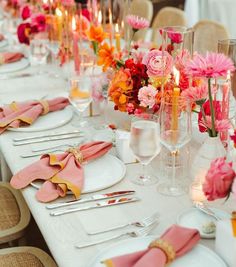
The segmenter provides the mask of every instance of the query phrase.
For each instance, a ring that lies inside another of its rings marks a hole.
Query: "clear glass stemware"
[[[161,107],[160,120],[161,127],[160,134],[160,140],[163,145],[171,152],[172,158],[172,177],[171,181],[166,181],[159,184],[157,188],[159,193],[170,196],[179,196],[186,193],[184,186],[179,183],[176,179],[176,157],[180,148],[187,144],[191,138],[191,108],[190,103],[185,102],[181,97],[170,102],[163,102]]]
[[[138,117],[134,117],[132,120],[131,125],[130,148],[131,148],[135,156],[140,162],[142,166],[142,171],[140,175],[132,180],[133,183],[141,185],[151,185],[157,183],[158,181],[157,177],[148,173],[147,170],[147,166],[152,160],[160,151],[160,129],[158,120],[158,116],[150,114],[146,114]]]

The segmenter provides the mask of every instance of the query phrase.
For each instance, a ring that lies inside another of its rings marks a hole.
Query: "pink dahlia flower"
[[[233,169],[232,168],[232,163],[227,163],[224,158],[218,158],[212,162],[210,168],[207,173],[205,182],[203,185],[203,189],[204,193],[209,201],[211,201],[228,196],[230,193],[233,182],[235,177],[235,173]]]
[[[149,77],[160,77],[169,75],[171,71],[173,63],[173,60],[170,54],[166,51],[161,51],[156,49],[148,52],[144,57],[142,61],[143,64],[146,65],[147,69],[147,73]]]
[[[138,98],[140,102],[140,106],[152,108],[154,106],[155,102],[155,97],[157,92],[155,88],[152,85],[148,85],[141,88],[138,93]]]
[[[193,59],[187,64],[187,68],[186,68],[188,73],[196,77],[216,78],[222,76],[226,76],[228,71],[234,71],[235,69],[233,61],[229,58],[224,55],[219,53],[207,52],[208,53],[204,56],[200,55],[201,54],[196,54]]]
[[[149,23],[150,24],[148,20],[142,17],[140,17],[133,15],[127,15],[126,17],[126,21],[133,29],[134,30],[136,31],[142,29],[149,27]]]

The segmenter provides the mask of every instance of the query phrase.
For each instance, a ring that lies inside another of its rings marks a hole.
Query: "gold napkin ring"
[[[72,153],[78,162],[81,163],[83,162],[83,155],[81,151],[75,148],[69,148],[67,151],[67,152]]]
[[[174,260],[176,256],[176,253],[173,246],[169,243],[166,241],[162,239],[157,239],[150,243],[149,248],[157,248],[162,250],[165,254],[167,258],[167,264],[168,264]]]
[[[39,101],[43,108],[43,112],[42,115],[44,115],[48,113],[49,112],[49,108],[48,101],[44,100],[41,100]]]

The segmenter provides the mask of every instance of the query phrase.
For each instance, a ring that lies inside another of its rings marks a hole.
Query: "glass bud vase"
[[[214,137],[212,137],[208,136],[198,151],[193,161],[191,172],[191,176],[192,176],[195,183],[203,184],[205,180],[205,177],[207,172],[210,167],[212,161],[217,158],[226,156],[226,151],[219,137],[220,136]]]

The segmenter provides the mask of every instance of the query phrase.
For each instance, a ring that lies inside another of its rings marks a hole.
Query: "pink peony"
[[[212,201],[216,199],[223,198],[229,195],[230,193],[232,184],[236,174],[232,168],[232,163],[227,163],[224,158],[218,158],[212,162],[210,168],[207,173],[205,182],[203,185],[203,189],[204,193],[209,201]]]
[[[148,52],[144,57],[142,61],[142,63],[146,65],[147,69],[147,73],[149,77],[160,77],[169,75],[171,71],[173,63],[173,60],[169,53],[165,51],[162,52],[162,51],[156,49]]]
[[[133,15],[127,15],[126,17],[126,21],[133,29],[135,31],[149,27],[149,23],[150,24],[148,20],[142,17],[140,17]]]
[[[152,108],[154,106],[155,102],[155,97],[157,92],[155,88],[151,85],[141,87],[138,93],[138,98],[140,102],[140,106]]]
[[[208,97],[208,88],[206,84],[200,86],[194,87],[190,87],[183,91],[181,95],[187,100],[191,102],[194,102],[198,104],[198,102],[203,102],[203,104]]]
[[[195,54],[194,58],[188,63],[186,68],[188,73],[196,77],[217,78],[221,76],[226,76],[228,71],[234,71],[235,69],[233,61],[229,58],[222,54],[210,52],[207,52],[206,56],[203,56],[199,54]]]

